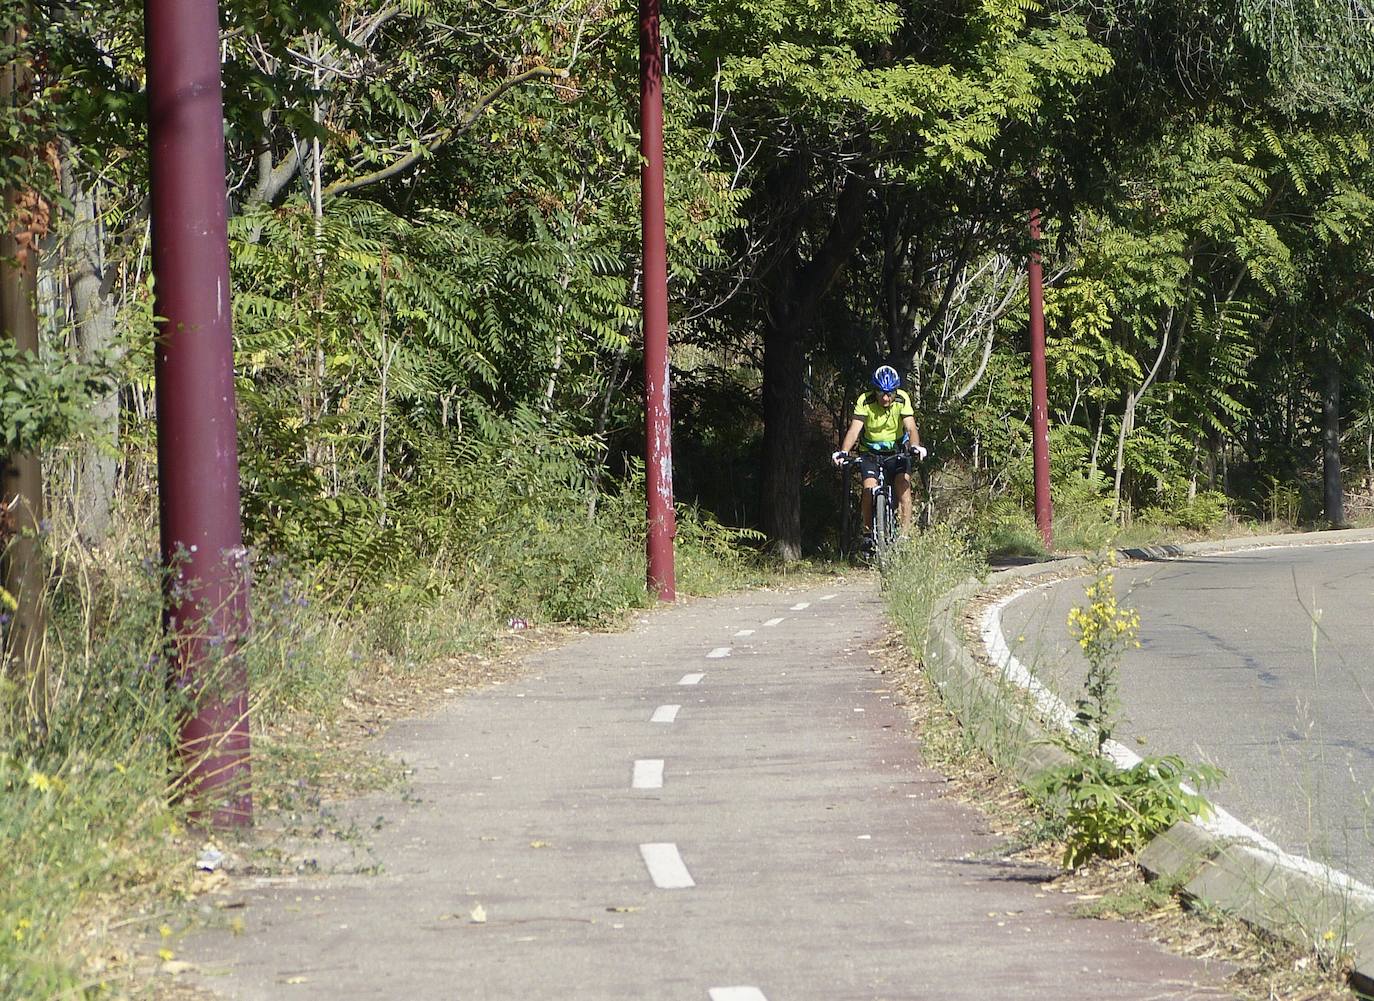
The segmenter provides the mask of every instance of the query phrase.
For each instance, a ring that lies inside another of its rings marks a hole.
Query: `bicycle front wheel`
[[[892,498],[886,490],[879,490],[874,498],[874,542],[879,554],[885,553],[894,541],[896,534]]]

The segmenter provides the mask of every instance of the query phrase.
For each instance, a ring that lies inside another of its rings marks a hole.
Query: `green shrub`
[[[1084,753],[1075,760],[1041,775],[1032,791],[1048,808],[1063,815],[1067,830],[1063,864],[1072,869],[1095,857],[1116,858],[1132,852],[1174,824],[1194,816],[1208,817],[1211,807],[1200,793],[1191,790],[1218,781],[1222,774],[1212,766],[1187,764],[1177,756],[1149,758],[1128,769],[1119,769],[1111,760]]]
[[[1046,551],[1033,515],[1017,505],[1007,501],[1000,501],[990,505],[975,515],[971,524],[971,544],[976,550],[989,556],[1024,556],[1043,557]]]
[[[1205,532],[1223,525],[1229,517],[1228,499],[1220,491],[1202,491],[1189,498],[1185,489],[1166,494],[1165,505],[1148,507],[1139,512],[1138,519],[1142,524],[1169,527],[1177,527],[1198,532]]]
[[[124,556],[116,560],[89,556],[74,547],[60,563],[62,572],[49,596],[48,652],[52,694],[47,733],[41,738],[8,727],[16,717],[8,704],[0,706],[0,837],[6,849],[0,853],[0,997],[33,998],[65,995],[82,982],[83,954],[71,920],[84,901],[153,881],[174,868],[169,863],[180,815],[169,803],[170,749],[174,746],[177,727],[176,706],[167,693],[162,656],[160,576],[151,563]]]
[[[594,520],[588,520],[585,509],[537,518],[514,537],[515,551],[491,565],[516,591],[503,596],[503,603],[512,613],[545,621],[596,622],[624,609],[643,606],[647,601],[644,553],[629,525],[618,525],[603,509]]]
[[[925,532],[901,541],[883,567],[881,586],[886,605],[893,620],[902,630],[909,648],[916,652],[922,651],[928,632],[931,613],[938,598],[962,582],[986,572],[986,565],[962,533],[947,525],[937,525]]]
[[[1229,516],[1228,498],[1222,492],[1209,490],[1198,493],[1180,508],[1176,512],[1175,516],[1182,527],[1197,531],[1205,531],[1213,529],[1225,523]]]
[[[711,594],[725,589],[761,583],[765,576],[758,548],[765,540],[763,533],[750,529],[733,528],[721,525],[698,508],[679,507],[677,515],[676,568],[679,589],[690,594]]]

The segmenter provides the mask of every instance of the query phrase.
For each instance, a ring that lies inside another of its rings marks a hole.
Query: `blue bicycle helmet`
[[[874,371],[871,381],[873,386],[882,392],[888,393],[896,390],[901,384],[900,376],[892,366],[882,365]]]

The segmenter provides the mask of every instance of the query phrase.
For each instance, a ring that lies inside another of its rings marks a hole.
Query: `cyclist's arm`
[[[859,417],[853,418],[844,438],[840,451],[847,452],[852,452],[865,425],[864,419]]]
[[[909,438],[910,443],[912,447],[920,447],[921,443],[919,433],[913,416],[905,416],[903,420],[904,428]]]

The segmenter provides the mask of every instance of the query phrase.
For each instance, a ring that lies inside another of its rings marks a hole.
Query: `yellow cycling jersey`
[[[894,392],[892,405],[884,407],[881,400],[881,394],[875,391],[866,392],[859,397],[855,405],[853,417],[864,421],[864,428],[861,440],[862,447],[876,451],[892,451],[907,436],[903,428],[904,417],[914,417],[914,411],[909,394],[905,390],[899,389]]]

